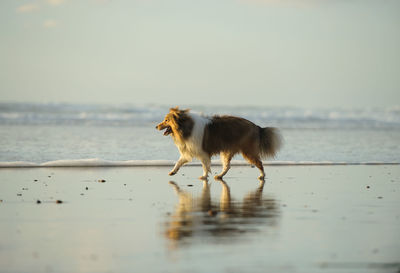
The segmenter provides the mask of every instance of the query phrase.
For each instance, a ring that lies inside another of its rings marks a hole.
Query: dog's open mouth
[[[163,136],[166,136],[172,133],[172,129],[169,125],[167,128],[166,126],[166,129],[163,134],[165,135]]]

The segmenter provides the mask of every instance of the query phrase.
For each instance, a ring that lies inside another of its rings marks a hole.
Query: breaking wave
[[[152,105],[145,106],[123,105],[88,105],[52,103],[48,104],[13,103],[0,103],[0,125],[67,125],[132,126],[153,123],[160,121],[168,110],[170,106]],[[307,109],[291,107],[270,107],[250,106],[242,107],[220,106],[187,106],[191,108],[209,114],[231,114],[241,116],[258,123],[278,124],[287,128],[330,128],[353,127],[400,128],[400,107],[353,109],[332,108],[328,109]]]

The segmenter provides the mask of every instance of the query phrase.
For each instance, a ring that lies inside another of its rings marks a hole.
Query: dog
[[[259,179],[265,179],[265,173],[261,159],[268,157],[274,157],[281,146],[281,136],[278,129],[271,127],[262,128],[258,126],[250,121],[243,118],[232,116],[220,116],[216,115],[210,117],[190,112],[189,109],[182,110],[177,107],[171,109],[165,117],[163,121],[156,126],[156,129],[164,131],[165,136],[171,135],[175,144],[180,152],[180,157],[173,168],[168,175],[175,175],[181,166],[196,158],[201,161],[203,169],[203,175],[198,178],[203,179],[207,179],[211,164],[211,156],[220,154],[223,167],[222,172],[213,178],[220,179],[227,173],[230,168],[230,162],[235,154],[241,153],[246,160],[251,164],[256,166],[260,171]]]

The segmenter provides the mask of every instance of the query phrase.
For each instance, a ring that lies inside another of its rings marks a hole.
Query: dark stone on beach
[[[366,186],[367,189],[371,188],[369,187],[371,186]]]
[[[207,213],[208,213],[208,215],[213,217],[214,216],[217,214],[217,211],[214,211],[210,209]]]
[[[83,193],[79,194],[82,196],[85,194]]]
[[[186,186],[190,187],[193,187],[193,184],[189,184]]]
[[[28,188],[22,188],[22,190],[28,190]]]
[[[18,193],[17,196],[22,196],[22,194],[20,193]]]
[[[56,203],[59,204],[63,203],[63,201],[61,200],[56,200]]]
[[[97,181],[102,183],[106,182],[106,180],[102,179],[100,179]]]
[[[52,176],[47,176],[50,178]]]
[[[381,196],[376,197],[379,199],[383,199],[383,197]]]
[[[34,182],[37,182],[39,180],[35,179],[34,178]]]
[[[36,201],[37,204],[41,204],[41,201],[39,200]]]
[[[88,187],[84,188],[87,190],[88,190]]]

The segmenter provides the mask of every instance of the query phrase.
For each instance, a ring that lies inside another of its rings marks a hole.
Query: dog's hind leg
[[[177,162],[176,163],[174,167],[169,173],[170,176],[175,175],[177,173],[181,166],[190,161],[186,158],[182,156],[181,156]]]
[[[200,158],[201,164],[202,162],[203,171],[203,175],[199,177],[199,179],[206,180],[208,177],[208,173],[211,172],[211,158],[208,156],[204,156]]]
[[[255,156],[251,154],[247,153],[242,153],[244,158],[251,164],[255,165],[260,171],[260,175],[257,179],[264,180],[265,176],[264,168],[262,162],[259,157],[260,156]]]
[[[223,169],[221,173],[213,177],[216,179],[222,179],[223,176],[227,173],[230,168],[230,162],[233,156],[233,154],[228,152],[221,152],[220,155],[223,166]]]

